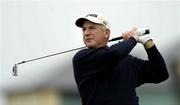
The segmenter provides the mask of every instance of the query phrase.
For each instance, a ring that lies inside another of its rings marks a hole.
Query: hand
[[[131,30],[123,33],[122,34],[123,39],[126,40],[130,38],[131,37],[133,37],[137,42],[139,38],[137,31],[137,28],[135,27],[134,26]]]

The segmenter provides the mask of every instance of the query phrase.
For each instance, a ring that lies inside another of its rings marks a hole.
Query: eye
[[[96,29],[96,27],[95,26],[91,26],[91,27],[88,28],[90,29]]]

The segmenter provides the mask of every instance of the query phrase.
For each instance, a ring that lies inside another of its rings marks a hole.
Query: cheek
[[[104,41],[105,37],[106,38],[104,33],[103,32],[99,32],[96,36],[97,39],[101,41]]]

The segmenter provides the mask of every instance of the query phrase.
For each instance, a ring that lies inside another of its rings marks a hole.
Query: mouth
[[[87,38],[86,37],[85,42],[89,42],[93,40],[93,38]]]

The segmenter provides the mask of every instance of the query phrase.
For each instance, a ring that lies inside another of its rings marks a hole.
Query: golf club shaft
[[[66,53],[77,50],[79,50],[87,47],[78,47],[80,48],[76,48],[64,51],[57,53],[44,56],[43,56],[36,58],[28,60],[23,61],[16,63],[13,67],[13,71],[12,75],[15,76],[17,76],[17,69],[18,65],[23,64],[29,62],[30,62],[41,59],[53,56]],[[109,42],[122,39],[122,35],[121,37],[119,37],[112,39],[107,42]]]
[[[41,59],[53,56],[66,53],[77,50],[79,50],[87,47],[78,47],[80,48],[76,48],[64,51],[57,53],[44,56],[32,59],[24,61],[17,63],[17,65],[29,62]],[[145,30],[138,31],[138,35],[140,36],[145,35],[150,33],[149,29],[145,29]],[[119,40],[123,39],[123,38],[121,35],[120,37],[116,37],[109,40],[108,42],[116,41]]]

